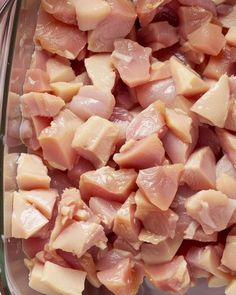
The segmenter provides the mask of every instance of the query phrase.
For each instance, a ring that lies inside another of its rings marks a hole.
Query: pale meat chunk
[[[112,66],[111,59],[111,55],[109,54],[96,54],[84,60],[85,65],[88,75],[92,82],[94,86],[96,86],[102,89],[103,90],[111,91],[113,88],[115,84],[116,78],[116,74]]]
[[[230,45],[236,47],[236,26],[232,27],[230,27],[226,35],[225,36],[226,42]]]
[[[122,204],[121,203],[96,197],[92,197],[89,201],[89,206],[90,208],[93,212],[95,214],[101,219],[103,225],[109,229],[111,229],[113,225],[113,222],[118,210],[119,210]]]
[[[216,129],[216,132],[221,145],[224,151],[227,155],[234,166],[236,167],[236,135],[227,131],[223,129],[218,129],[220,128]]]
[[[83,48],[85,47],[86,43],[86,37],[84,33],[74,26],[71,26],[58,21],[54,17],[47,13],[42,10],[40,10],[39,14],[38,21],[35,33],[35,40],[40,44],[42,48],[52,53],[58,54],[60,56],[65,57],[69,59],[75,59]]]
[[[161,241],[156,245],[151,244],[147,243],[143,243],[141,246],[141,256],[144,263],[150,265],[154,265],[163,263],[171,261],[175,256],[182,243],[183,239],[180,235],[176,235],[173,239],[169,238],[163,241]]]
[[[214,154],[209,147],[204,147],[194,152],[189,158],[185,165],[183,179],[188,185],[191,189],[196,190],[211,189],[215,188],[216,182],[216,162]]]
[[[133,195],[132,195],[128,197],[128,198],[117,212],[114,221],[113,232],[118,236],[122,238],[131,244],[134,248],[138,247],[139,249],[139,244],[140,244],[138,240],[139,232],[140,234],[141,225],[140,221],[135,217],[135,213],[136,207],[135,200]]]
[[[121,295],[125,294],[134,295],[138,292],[139,287],[143,280],[143,274],[141,270],[136,266],[134,264],[129,258],[125,258],[118,263],[114,266],[105,270],[98,272],[98,278],[103,285],[115,295]]]
[[[87,250],[94,246],[97,246],[103,248],[106,244],[107,240],[102,226],[96,223],[88,221],[74,221],[63,229],[52,243],[52,249],[60,249],[67,252],[71,252],[79,257],[85,254]],[[75,237],[79,237],[79,241],[74,238]]]
[[[49,117],[33,116],[31,117],[32,121],[32,125],[34,129],[37,139],[38,138],[43,129],[44,129],[51,125],[50,124],[52,120],[53,119]]]
[[[83,85],[81,82],[76,82],[73,81],[69,82],[55,82],[50,84],[52,91],[53,94],[60,97],[61,98],[66,102],[68,102],[78,93],[80,89]]]
[[[127,169],[115,170],[112,168],[107,166],[96,170],[97,171],[92,171],[84,173],[81,177],[80,182],[80,191],[83,199],[88,199],[94,196],[113,201],[124,202],[128,197],[132,191],[135,191],[136,187],[135,180],[136,182],[137,173],[132,169]]]
[[[54,189],[47,189],[49,190],[43,189],[36,189],[34,190],[25,191],[21,190],[19,192],[20,194],[26,201],[35,206],[35,208],[39,210],[47,219],[51,219],[53,211],[56,200],[58,196],[58,192]]]
[[[24,83],[23,88],[24,93],[33,92],[50,92],[51,90],[50,83],[50,79],[48,73],[40,69],[28,69],[26,73],[25,79]]]
[[[232,163],[229,159],[228,156],[224,155],[217,163],[216,168],[216,178],[217,176],[216,182],[216,186],[217,190],[221,191],[229,197],[235,199],[236,199],[236,170]]]
[[[47,218],[37,209],[36,209],[34,205],[32,205],[26,201],[24,197],[20,194],[22,193],[15,192],[13,197],[12,226],[12,237],[17,238],[27,239],[35,234],[41,229],[49,222]]]
[[[170,209],[163,211],[154,205],[149,202],[143,194],[138,190],[135,195],[136,209],[135,213],[135,217],[141,221],[143,225],[145,230],[154,236],[156,241],[155,244],[157,244],[170,238],[174,238],[175,234],[176,226],[178,219],[178,215]]]
[[[43,93],[31,92],[21,96],[20,100],[21,102],[21,109],[23,117],[28,118],[32,116],[53,117],[57,115],[64,106],[65,104],[63,100],[59,97],[47,93]]]
[[[134,8],[134,4],[127,0],[108,0],[107,2],[111,8],[111,12],[93,31],[89,32],[88,39],[88,50],[95,52],[112,52],[114,48],[114,42],[116,39],[123,38],[128,35],[132,28],[134,24],[136,17],[135,9]]]
[[[225,122],[225,128],[231,131],[232,131],[236,132],[236,99],[231,99],[229,109],[227,118]]]
[[[79,155],[88,160],[97,168],[105,166],[113,152],[114,152],[119,133],[119,128],[112,123],[105,119],[96,116],[92,116],[83,124],[79,127],[77,129],[72,143],[72,147],[76,150]]]
[[[55,18],[65,23],[70,24],[76,25],[77,24],[76,17],[76,13],[75,9],[72,4],[71,1],[57,0],[42,0],[41,3],[42,6],[44,10],[48,13],[53,15],[54,17]]]
[[[183,141],[187,143],[192,143],[192,139],[193,125],[193,121],[191,117],[188,114],[183,111],[179,109],[172,109],[166,108],[165,117],[168,128],[179,138]]]
[[[223,75],[215,85],[198,100],[196,102],[192,107],[191,110],[200,116],[200,120],[202,118],[208,122],[211,125],[218,127],[223,128],[228,114],[230,98],[229,80],[227,75]]]
[[[67,268],[63,267],[51,262],[47,261],[44,266],[41,280],[43,284],[47,285],[46,286],[59,294],[70,295],[82,295],[82,293],[85,287],[85,284],[86,272],[69,268]]]
[[[138,32],[138,39],[142,45],[144,45],[151,48],[153,52],[157,51],[164,48],[169,47],[175,44],[179,41],[179,37],[177,33],[177,29],[169,24],[167,21],[162,21],[158,22],[152,23],[145,27],[141,28]]]
[[[230,199],[224,194],[218,191],[212,190],[203,190],[186,199],[185,206],[188,214],[195,220],[200,223],[203,229],[206,234],[211,234],[217,231],[221,231],[228,227],[229,222],[235,211],[236,207],[236,200]]]
[[[113,158],[116,163],[121,167],[126,168],[143,169],[152,167],[157,165],[161,165],[164,161],[165,155],[165,151],[163,147],[162,143],[156,134],[153,134],[141,140],[137,141],[131,140],[126,142],[126,144],[122,146],[119,153],[115,154]]]
[[[37,136],[36,131],[34,127],[33,121],[31,119],[27,119],[23,118],[22,119],[20,126],[19,135],[20,133],[20,139],[22,143],[23,143],[29,148],[34,151],[37,151],[40,147],[40,145]]]
[[[188,39],[191,45],[199,51],[203,53],[215,56],[217,56],[223,48],[225,46],[226,42],[224,35],[222,33],[222,27],[219,26],[215,24],[209,23],[205,23],[199,28],[193,32],[188,35]]]
[[[178,94],[186,96],[192,96],[206,92],[209,88],[206,82],[203,81],[200,76],[189,67],[183,64],[180,60],[175,57],[171,57],[170,60],[170,67],[174,82],[175,83],[176,91]]]
[[[4,155],[4,189],[7,191],[11,191],[16,190],[17,186],[16,180],[17,172],[17,163],[19,156],[19,154],[17,153],[10,153]]]
[[[234,279],[233,279],[226,288],[225,290],[225,294],[228,295],[234,295],[236,291],[236,280]]]
[[[174,101],[176,97],[176,90],[174,82],[172,78],[168,78],[160,81],[152,81],[139,86],[135,88],[138,101],[143,108],[147,107],[151,104],[159,100],[163,102],[168,106],[172,104]]]
[[[37,188],[45,189],[49,188],[50,184],[50,178],[48,175],[48,171],[41,158],[35,155],[22,153],[18,159],[17,162],[18,166],[17,167],[17,177],[16,177],[18,188],[24,190],[39,189]]]
[[[114,42],[115,49],[112,54],[112,62],[115,67],[118,71],[122,80],[126,84],[130,87],[134,87],[149,81],[150,75],[150,66],[151,48],[143,47],[136,42],[126,39],[119,39]]]
[[[87,120],[92,116],[98,116],[102,118],[108,119],[111,115],[113,111],[115,104],[115,99],[113,95],[108,91],[104,89],[101,89],[96,86],[90,85],[82,86],[79,91],[77,95],[74,96],[72,100],[67,106],[71,111],[83,120]]]
[[[179,0],[179,3],[181,3],[181,5],[190,6],[194,6],[196,5],[209,11],[215,16],[217,15],[216,6],[214,2],[215,0],[211,1],[213,0],[209,0],[199,1],[197,4],[195,0]]]
[[[169,61],[162,62],[158,61],[154,61],[151,65],[150,75],[150,79],[148,80],[152,81],[163,80],[167,79],[171,77],[170,66]]]
[[[61,170],[72,169],[76,158],[76,152],[71,146],[74,135],[77,127],[81,125],[81,120],[77,117],[69,110],[65,109],[66,110],[61,111],[57,117],[52,121],[50,126],[44,129],[41,133],[39,137],[39,141],[43,151],[43,155],[46,160],[52,165],[57,168]]]
[[[123,250],[114,248],[114,249],[109,250],[105,249],[106,250],[100,250],[97,255],[97,262],[96,267],[97,265],[97,270],[100,271],[107,270],[107,269],[115,267],[119,262],[126,258],[132,258],[132,254],[130,252]]]
[[[164,118],[165,112],[165,107],[163,103],[158,101],[158,102],[152,104],[144,110],[137,115],[131,122],[127,128],[126,133],[126,139],[129,140],[131,139],[138,140],[142,139],[152,134],[156,134],[159,136],[163,135],[165,133],[166,129],[165,116]]]
[[[171,261],[163,264],[157,265],[145,265],[145,272],[147,276],[153,285],[158,288],[166,292],[171,292],[178,294],[184,294],[190,288],[191,284],[191,279],[187,264],[183,256],[177,256]]]
[[[236,17],[235,19],[236,13],[236,5],[233,5],[232,9],[229,14],[225,15],[219,17],[220,22],[223,24],[223,27],[228,28],[236,26]],[[234,3],[233,1],[232,3]]]
[[[150,202],[162,210],[167,210],[173,201],[179,185],[180,179],[182,175],[184,168],[183,164],[175,164],[173,165],[158,166],[141,170],[139,172],[137,180],[137,184],[139,188],[145,195]]]
[[[111,9],[110,4],[103,0],[90,0],[89,2],[86,0],[71,0],[71,2],[74,6],[76,11],[77,19],[78,26],[81,31],[88,31],[96,29],[99,23],[100,23],[111,13]]]
[[[229,269],[234,272],[236,271],[236,267],[234,261],[235,261],[236,241],[236,228],[234,227],[229,233],[227,237],[225,246],[223,254],[221,259],[221,263]]]
[[[75,79],[75,75],[73,70],[70,65],[69,61],[65,58],[64,58],[57,56],[58,57],[53,57],[48,59],[46,65],[47,72],[49,76],[50,80],[51,83],[58,82],[67,82],[71,81]]]

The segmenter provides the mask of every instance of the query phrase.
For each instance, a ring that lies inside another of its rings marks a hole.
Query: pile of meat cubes
[[[199,278],[206,278],[210,287],[226,287],[225,295],[236,295],[236,75],[236,0],[214,0],[42,0],[34,37],[35,47],[30,67],[26,74],[22,96],[10,92],[11,115],[8,124],[8,143],[20,141],[27,147],[27,153],[11,154],[7,157],[8,173],[5,179],[6,190],[11,188],[10,181],[16,177],[17,186],[13,195],[11,237],[22,239],[23,249],[26,256],[25,264],[29,269],[29,286],[44,295],[81,295],[84,289],[85,280],[98,289],[102,284],[115,295],[135,295],[145,278],[158,289],[174,294],[185,294],[190,287],[194,286]],[[17,168],[13,169],[13,163],[17,163]]]

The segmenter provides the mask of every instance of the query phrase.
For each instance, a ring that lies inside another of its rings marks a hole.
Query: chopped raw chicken
[[[95,171],[91,171],[84,173],[81,177],[80,184],[80,188],[81,194],[84,199],[88,199],[94,196],[101,197],[101,198],[113,201],[124,202],[128,197],[133,190],[134,192],[136,187],[135,180],[136,182],[137,173],[132,169],[125,169],[115,170],[110,167],[103,167]]]
[[[171,71],[174,81],[177,93],[181,95],[188,96],[192,96],[206,92],[209,88],[206,82],[203,81],[200,76],[190,68],[182,63],[181,61],[174,57],[173,56],[170,60],[170,67]]]
[[[183,256],[177,256],[171,261],[163,264],[157,265],[145,265],[145,271],[152,284],[158,288],[166,292],[171,292],[171,293],[175,292],[177,294],[184,294],[189,288],[191,284],[191,276],[188,269],[187,263]]]
[[[220,143],[225,153],[226,153],[230,160],[236,168],[236,135],[227,131],[223,129],[217,129],[216,132],[218,136]]]
[[[113,88],[115,84],[116,78],[116,74],[113,68],[112,69],[111,56],[110,54],[97,54],[85,59],[84,61],[85,65],[88,75],[92,82],[94,86],[96,86],[102,89],[103,90],[111,91]],[[101,1],[104,2],[104,0]],[[91,5],[90,2],[89,5]]]
[[[230,45],[236,47],[236,26],[232,27],[230,27],[226,35],[225,36],[226,42]]]
[[[157,102],[152,104],[144,110],[137,115],[131,122],[128,127],[126,131],[126,136],[127,140],[133,139],[135,140],[139,140],[144,138],[150,135],[155,133],[159,136],[163,135],[165,133],[166,129],[166,125],[164,117],[165,113],[165,107],[163,103],[159,101]]]
[[[19,156],[19,154],[17,153],[11,153],[4,156],[4,167],[5,171],[4,182],[5,190],[7,191],[11,191],[16,190],[17,186],[16,180],[17,172],[17,163]]]
[[[130,87],[134,87],[149,81],[150,75],[150,66],[151,48],[143,47],[136,42],[126,39],[119,39],[114,42],[114,47],[115,49],[112,54],[112,62],[115,67],[118,71],[123,82]]]
[[[203,229],[206,234],[211,234],[216,231],[220,231],[225,229],[228,225],[231,218],[236,208],[236,201],[228,198],[225,194],[215,190],[202,190],[187,199],[185,204],[187,211],[188,215],[189,215],[195,220],[200,223]]]
[[[229,109],[227,118],[225,122],[225,128],[231,131],[232,131],[236,132],[236,99],[231,99]]]
[[[59,57],[54,57],[56,58],[51,58],[47,60],[46,66],[47,72],[50,78],[50,82],[52,83],[57,82],[67,82],[71,81],[75,79],[75,75],[73,70],[70,65],[70,63],[67,59]]]
[[[45,189],[49,188],[50,184],[50,178],[47,173],[47,168],[43,163],[42,159],[39,157],[35,155],[22,153],[18,159],[17,162],[18,166],[17,167],[17,176],[16,178],[19,189],[26,190],[38,189],[38,188],[42,189],[46,188]]]
[[[236,13],[236,5],[233,5],[232,10],[229,14],[219,17],[219,21],[222,23],[223,27],[228,28],[230,28],[236,26],[236,17],[235,19]],[[232,3],[234,3],[233,1]]]
[[[37,151],[40,147],[40,145],[37,136],[35,128],[34,130],[34,125],[32,120],[23,118],[21,122],[20,129],[20,138],[22,142],[23,143],[29,148],[34,151]]]
[[[163,80],[167,79],[171,77],[170,66],[169,61],[164,62],[156,61],[151,64],[150,79],[148,80],[152,81]]]
[[[44,157],[52,166],[57,168],[61,170],[72,169],[76,156],[76,151],[72,147],[72,141],[77,127],[81,125],[81,120],[77,117],[69,110],[66,109],[61,111],[57,117],[55,117],[50,126],[44,129],[41,133],[39,137],[39,141],[42,148]]]
[[[50,79],[49,74],[44,71],[40,69],[30,69],[26,71],[25,81],[23,87],[24,93],[33,92],[51,92]]]
[[[107,0],[107,3],[111,6],[111,11],[109,15],[99,24],[97,26],[93,31],[89,32],[88,39],[88,50],[95,52],[112,52],[114,48],[114,42],[116,39],[123,38],[128,35],[132,28],[134,24],[136,17],[135,9],[134,8],[134,4],[128,0]]]
[[[179,37],[177,33],[177,29],[169,24],[166,20],[162,22],[158,22],[149,24],[149,25],[142,28],[138,31],[138,38],[141,44],[151,48],[153,52],[157,51],[163,48],[169,47],[173,45],[179,41]]]
[[[152,167],[157,165],[161,165],[164,161],[165,152],[162,143],[156,134],[147,136],[147,137],[138,141],[131,140],[126,142],[126,144],[122,146],[119,153],[114,155],[113,159],[120,167],[127,168],[143,169]]]
[[[200,116],[200,119],[206,120],[208,124],[218,127],[223,128],[228,115],[230,98],[229,80],[227,75],[223,75],[217,83],[207,92],[202,96],[196,102],[192,107],[191,110]]]
[[[211,0],[197,0],[199,1],[193,0],[179,0],[179,1],[182,5],[191,6],[195,6],[195,5],[205,9],[213,13],[213,15],[216,15],[216,5],[214,4],[214,0],[213,1]]]
[[[162,210],[167,210],[171,204],[174,198],[178,188],[181,176],[183,172],[183,168],[184,168],[182,164],[176,164],[172,165],[158,166],[142,170],[140,170],[138,176],[137,180],[137,184],[139,188],[145,195],[150,202]]]
[[[183,179],[188,186],[192,189],[195,190],[214,189],[216,184],[216,162],[215,157],[212,151],[209,147],[204,147],[192,153],[185,165]]]
[[[43,49],[47,50],[52,53],[54,53],[66,58],[71,59],[75,59],[83,48],[85,47],[86,43],[86,37],[84,33],[80,31],[75,26],[71,26],[60,22],[53,17],[42,10],[40,10],[38,21],[35,34],[35,40],[41,45]]]
[[[78,26],[81,31],[88,31],[96,29],[96,28],[102,21],[108,17],[111,12],[111,8],[109,4],[104,0],[90,0],[89,2],[86,0],[70,0],[71,2],[74,6],[76,11],[77,19]]]
[[[52,91],[53,94],[60,97],[61,98],[66,102],[67,102],[71,101],[72,97],[78,93],[83,84],[79,82],[55,82],[50,84]]]
[[[96,86],[89,85],[87,86],[82,86],[79,91],[77,95],[74,96],[72,100],[67,106],[71,111],[84,121],[88,119],[94,115],[99,116],[108,120],[113,111],[115,104],[115,100],[113,95],[108,91],[104,89],[101,89]]]
[[[226,288],[225,293],[227,295],[234,295],[236,291],[236,280],[234,279],[233,279]]]
[[[229,233],[226,240],[226,244],[224,250],[223,255],[221,259],[221,263],[229,269],[234,272],[236,271],[235,262],[234,264],[235,259],[236,241],[236,233],[235,226]]]
[[[113,153],[115,149],[115,145],[119,134],[119,128],[109,121],[100,117],[92,116],[83,124],[77,128],[72,144],[72,146],[77,152],[81,156],[88,160],[97,168],[102,167],[106,165],[110,157]]]
[[[43,93],[31,92],[21,96],[21,106],[22,116],[26,118],[33,116],[51,117],[55,117],[65,105],[64,101],[59,97],[47,93]]]

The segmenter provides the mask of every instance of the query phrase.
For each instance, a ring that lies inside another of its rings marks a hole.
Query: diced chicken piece
[[[200,118],[206,119],[211,125],[223,128],[228,115],[230,97],[229,80],[227,75],[223,75],[217,83],[207,92],[192,106],[191,110],[200,116]]]
[[[162,210],[167,210],[171,204],[175,197],[184,168],[182,164],[175,164],[173,165],[158,166],[142,170],[140,170],[138,175],[137,182],[139,188],[145,195],[150,202]]]
[[[160,136],[164,134],[166,130],[166,125],[164,117],[165,113],[165,107],[163,103],[158,101],[158,102],[152,104],[147,108],[138,114],[131,122],[128,127],[126,131],[126,136],[127,140],[133,139],[135,140],[139,140],[144,138],[152,134],[156,134]]]
[[[141,227],[141,223],[140,222],[135,216],[136,205],[135,202],[134,197],[132,194],[124,203],[121,207],[117,212],[114,221],[113,231],[116,235],[121,237],[122,238],[127,241],[136,248],[134,245],[137,244],[138,249],[139,247],[139,243],[138,238],[140,231]]]
[[[121,203],[113,201],[102,199],[103,198],[91,197],[89,201],[89,206],[90,208],[93,212],[95,214],[100,218],[103,224],[104,225],[109,229],[111,229],[113,225],[113,222],[118,210],[120,209],[121,205]]]
[[[170,237],[170,238],[174,238],[175,234],[176,226],[178,219],[178,215],[173,212],[173,211],[169,209],[165,211],[160,210],[159,208],[149,202],[141,192],[137,191],[135,196],[135,200],[137,208],[136,207],[135,217],[139,219],[142,223],[145,229],[149,232],[155,234],[156,239],[160,238],[159,239],[159,243],[163,241]]]
[[[33,92],[50,92],[51,90],[50,83],[49,85],[50,80],[49,75],[44,71],[40,69],[28,69],[26,73],[25,79],[24,83],[23,88],[24,93]]]
[[[4,188],[7,192],[8,191],[16,190],[17,186],[16,180],[17,172],[17,163],[19,156],[19,154],[17,153],[10,153],[4,155]]]
[[[188,270],[187,263],[183,256],[176,256],[172,261],[159,265],[153,266],[155,265],[145,265],[145,272],[153,285],[158,288],[166,292],[171,292],[179,294],[185,294],[190,287],[191,283],[190,274]]]
[[[225,153],[226,153],[230,160],[236,168],[236,135],[228,132],[226,130],[217,128],[216,132],[218,137],[221,145]]]
[[[210,23],[205,23],[199,28],[193,32],[188,35],[188,39],[191,45],[198,50],[203,53],[215,56],[218,55],[223,48],[225,46],[226,42],[224,35],[222,33],[222,29],[220,26]]]
[[[92,0],[88,2],[89,1],[83,0],[71,0],[71,1],[75,8],[77,17],[77,21],[79,29],[83,31],[88,31],[96,29],[96,28],[102,21],[108,17],[111,12],[111,9],[110,4],[103,0]]]
[[[66,109],[61,111],[57,117],[51,122],[51,126],[44,129],[41,133],[39,137],[39,141],[43,151],[43,155],[46,160],[52,165],[57,168],[61,170],[72,169],[74,162],[76,158],[76,152],[71,146],[74,135],[77,128],[81,124],[81,120],[77,117],[69,110]]]
[[[79,127],[77,129],[72,143],[72,147],[77,151],[79,155],[90,161],[97,169],[106,165],[110,157],[113,153],[115,149],[116,142],[119,134],[119,128],[112,123],[105,119],[96,116],[92,116],[83,124]]]
[[[228,295],[234,295],[236,291],[236,280],[234,279],[233,279],[226,288],[225,290],[225,294]]]
[[[154,52],[164,48],[169,47],[173,45],[179,41],[179,38],[177,33],[177,29],[169,24],[167,21],[160,21],[162,22],[158,22],[152,23],[145,27],[141,28],[138,32],[138,39],[140,43],[148,47],[152,48],[153,53]]]
[[[106,244],[107,240],[102,226],[98,224],[89,221],[85,222],[81,221],[79,222],[74,222],[67,226],[57,237],[52,244],[52,249],[59,249],[63,250],[67,252],[71,252],[75,254],[79,257],[85,254],[87,250],[94,246],[102,247]],[[78,240],[73,237],[79,237],[79,240]]]
[[[229,130],[232,131],[236,132],[236,99],[231,99],[229,109],[227,118],[225,122],[225,126],[224,127]]]
[[[197,146],[199,148],[206,147],[210,147],[213,152],[214,152],[215,156],[217,156],[220,154],[221,148],[218,138],[215,132],[208,125],[204,124],[199,126],[199,134]]]
[[[87,73],[87,71],[83,72],[81,74],[77,75],[75,79],[72,81],[70,82],[81,83],[84,85],[90,85],[91,83],[90,79]]]
[[[39,14],[38,21],[35,33],[35,40],[40,44],[43,49],[47,50],[52,53],[58,54],[60,56],[65,57],[69,59],[75,59],[83,48],[85,47],[86,43],[86,37],[84,33],[74,26],[67,25],[57,20],[49,14],[41,10],[40,10]]]
[[[184,238],[178,235],[177,236],[173,238],[174,239],[169,238],[166,240],[162,241],[156,245],[145,243],[144,242],[141,246],[141,257],[145,264],[154,265],[163,263],[171,261],[173,259],[181,245]]]
[[[171,77],[170,66],[169,61],[162,62],[158,61],[156,61],[151,64],[150,79],[148,80],[152,81],[163,80],[167,79]]]
[[[119,262],[126,258],[132,258],[132,254],[131,253],[127,251],[114,248],[115,249],[107,250],[107,249],[99,251],[97,257],[97,262],[96,267],[97,265],[97,270],[100,271],[107,270],[107,269],[115,267]]]
[[[34,190],[26,191],[20,190],[19,192],[24,199],[28,202],[33,205],[49,220],[52,216],[53,210],[58,194],[56,190],[54,189],[45,190],[41,189],[36,189]]]
[[[179,30],[181,35],[186,39],[188,35],[200,27],[202,24],[210,22],[212,18],[212,13],[198,6],[192,6],[188,7],[184,6],[180,6],[182,7],[179,7],[178,13],[180,21]]]
[[[38,189],[38,188],[45,189],[49,188],[50,182],[50,178],[47,173],[47,168],[43,163],[42,159],[39,157],[35,155],[22,153],[18,159],[17,162],[18,165],[17,170],[17,176],[16,178],[19,189],[27,190]]]
[[[224,250],[223,255],[221,259],[221,263],[229,269],[234,272],[236,271],[235,262],[234,264],[235,259],[236,241],[236,233],[235,226],[229,233],[226,240],[226,244]]]
[[[22,197],[21,193],[15,192],[14,195],[13,200],[12,223],[12,237],[16,238],[20,238],[27,239],[35,234],[41,229],[48,223],[48,219],[38,210],[36,209],[34,205],[32,205],[26,201],[24,197]]]
[[[177,93],[181,95],[188,96],[192,96],[206,92],[209,88],[206,82],[203,81],[199,75],[190,68],[182,63],[182,62],[175,57],[171,57],[170,62],[170,67]]]
[[[139,256],[140,258],[140,253],[139,251],[134,249],[130,244],[131,243],[129,243],[120,237],[119,237],[114,241],[113,246],[114,250],[121,250],[123,252],[128,253],[127,255]]]
[[[53,15],[54,17],[55,18],[65,23],[75,25],[77,24],[76,17],[76,12],[74,7],[71,2],[72,1],[56,0],[42,0],[41,3],[42,6],[44,10],[48,13]]]
[[[120,38],[125,38],[131,30],[134,24],[136,17],[135,9],[134,8],[134,4],[127,0],[123,1],[124,0],[108,0],[107,3],[111,6],[111,11],[109,15],[99,24],[97,26],[94,30],[89,33],[88,38],[88,50],[95,52],[112,52],[114,48],[114,41]]]
[[[194,152],[189,158],[185,166],[184,172],[183,179],[188,185],[191,189],[196,190],[210,189],[214,189],[216,184],[216,162],[214,154],[209,147],[204,147]]]
[[[174,101],[176,97],[176,91],[173,79],[169,78],[171,79],[167,79],[159,81],[152,81],[142,85],[136,87],[136,92],[138,101],[141,105],[144,108],[148,107],[151,104],[159,100],[163,102],[168,106],[172,104]]]
[[[86,272],[63,267],[53,263],[47,261],[44,266],[41,280],[43,284],[44,284],[51,289],[59,294],[72,295],[82,295],[82,293],[84,289],[85,280],[86,276]]]
[[[21,96],[20,100],[21,102],[21,108],[23,117],[28,118],[32,116],[53,117],[57,115],[64,106],[65,104],[63,100],[59,97],[47,93],[43,93],[31,92]]]
[[[73,70],[70,65],[70,64],[67,59],[59,57],[54,57],[56,58],[50,58],[47,62],[46,64],[47,72],[50,78],[50,82],[52,83],[57,82],[67,82],[71,81],[75,79],[75,75]]]
[[[178,95],[171,105],[169,107],[173,109],[179,109],[186,113],[192,117],[193,115],[193,114],[190,110],[193,104],[193,102],[181,95]]]
[[[87,86],[82,86],[78,94],[73,97],[72,101],[68,104],[68,108],[79,117],[84,121],[90,118],[91,116],[96,115],[103,118],[108,119],[111,115],[113,111],[115,104],[115,100],[113,95],[109,91],[100,89],[96,86],[89,85]]]
[[[138,101],[136,96],[135,89],[131,88],[130,88],[120,79],[118,81],[114,90],[114,95],[116,99],[116,106],[119,107],[123,108],[127,110],[130,110],[135,107]]]
[[[115,170],[110,167],[103,167],[95,171],[91,171],[84,173],[81,177],[80,184],[80,188],[81,194],[84,199],[88,199],[91,197],[95,196],[112,201],[123,202],[127,199],[131,192],[135,190],[136,186],[135,181],[136,181],[137,173],[132,169],[127,169]]]
[[[161,7],[170,2],[170,0],[162,0],[158,1],[154,0],[137,0],[136,3],[136,9],[141,26],[144,27],[148,25],[154,18],[157,12],[157,9]]]
[[[126,144],[122,146],[119,153],[114,155],[113,160],[121,167],[126,168],[143,169],[152,167],[157,165],[161,165],[164,161],[165,152],[162,143],[156,134],[154,134],[138,141],[131,140],[126,142]]]
[[[88,75],[92,82],[94,86],[101,88],[103,90],[112,91],[113,87],[114,87],[116,78],[116,74],[113,68],[112,69],[111,59],[111,55],[109,54],[96,54],[84,60],[85,65]],[[91,3],[88,4],[91,5]]]
[[[38,141],[36,132],[34,126],[33,121],[29,119],[25,119],[23,118],[21,122],[20,128],[19,133],[20,131],[20,138],[22,143],[23,143],[32,150],[35,151],[37,151],[40,147],[39,141]]]
[[[115,49],[112,54],[112,62],[115,67],[118,71],[122,80],[126,84],[130,87],[134,87],[149,81],[150,75],[150,66],[151,48],[143,47],[136,42],[126,39],[119,39],[114,42]]]
[[[179,0],[179,1],[182,5],[189,6],[195,6],[195,5],[205,9],[211,12],[215,16],[217,15],[216,8],[216,4],[215,6],[214,0],[213,1],[211,0],[198,0],[196,3],[196,0]]]
[[[50,124],[52,120],[52,118],[46,117],[36,116],[32,116],[32,124],[37,138],[38,138],[43,129],[44,129],[50,126]]]
[[[79,82],[55,82],[50,84],[52,91],[53,94],[60,97],[61,98],[66,102],[67,102],[71,101],[72,97],[76,95],[79,91],[83,84]]]
[[[236,47],[236,26],[232,27],[230,27],[226,35],[225,36],[226,42],[230,45]]]
[[[31,63],[30,65],[30,69],[41,69],[42,71],[46,71],[46,64],[51,55],[50,53],[46,51],[41,48],[35,48],[35,50],[33,54],[32,55]]]
[[[228,198],[226,195],[218,191],[212,190],[202,190],[192,196],[186,200],[185,206],[188,214],[195,220],[200,223],[203,229],[206,234],[211,234],[215,232],[215,231],[219,231],[223,230],[227,227],[230,220],[236,208],[236,201]]]
[[[172,109],[166,108],[166,111],[165,116],[167,125],[170,130],[178,137],[182,140],[187,143],[192,143],[192,135],[193,121],[191,117],[183,111],[179,109]]]
[[[98,278],[103,285],[114,294],[117,295],[121,295],[125,293],[125,294],[134,295],[136,294],[143,280],[143,275],[141,271],[137,267],[133,266],[133,264],[128,257],[125,259],[121,260],[118,264],[113,267],[109,268],[109,269],[98,272]]]
[[[181,53],[184,54],[184,55],[186,59],[190,64],[193,63],[197,64],[198,65],[202,64],[205,60],[205,55],[201,52],[200,52],[195,48],[191,45],[189,41],[185,41],[187,42],[183,43],[180,49]]]
[[[232,10],[229,14],[222,16],[219,17],[219,20],[222,24],[224,28],[228,28],[235,27],[236,25],[236,5],[234,5],[232,6]]]

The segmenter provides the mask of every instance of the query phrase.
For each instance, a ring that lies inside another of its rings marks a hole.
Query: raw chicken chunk
[[[70,65],[70,62],[65,58],[64,58],[57,56],[58,57],[51,58],[47,60],[46,66],[47,72],[49,76],[50,80],[51,83],[58,82],[67,82],[71,81],[75,79],[75,75],[73,70]]]
[[[50,78],[48,74],[44,71],[40,69],[30,69],[28,70],[27,70],[23,87],[23,89],[25,93],[32,92],[49,92],[51,91],[50,82]]]
[[[236,233],[235,226],[229,233],[226,240],[226,244],[224,250],[223,255],[221,259],[221,263],[225,266],[232,271],[236,272],[235,262],[234,264],[235,258],[236,240]]]

